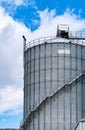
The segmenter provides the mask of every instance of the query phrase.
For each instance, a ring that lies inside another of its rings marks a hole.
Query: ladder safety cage
[[[57,25],[57,37],[59,37],[69,39],[69,26],[65,24],[59,24],[61,25]]]
[[[85,40],[85,31],[81,32],[83,31],[71,31],[70,33],[69,29],[69,25],[67,24],[60,24],[58,25],[57,26],[57,33],[56,37],[68,39],[75,40]]]

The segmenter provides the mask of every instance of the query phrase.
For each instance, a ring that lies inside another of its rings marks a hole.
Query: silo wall
[[[72,130],[78,120],[84,116],[85,118],[85,108],[84,101],[85,97],[84,95],[85,91],[84,86],[85,88],[85,79],[84,75],[80,75],[80,77],[78,77],[81,72],[85,69],[85,46],[83,45],[75,44],[71,42],[66,43],[64,42],[54,42],[50,43],[46,43],[28,48],[24,53],[24,121],[27,116],[29,117],[27,122],[26,123],[26,130],[32,130],[36,129],[41,130],[49,130],[49,129],[53,130],[57,129],[58,130]],[[31,117],[30,113],[32,113]]]

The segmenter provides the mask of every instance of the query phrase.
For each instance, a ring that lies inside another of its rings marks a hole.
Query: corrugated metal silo
[[[41,38],[33,41],[28,44],[25,44],[24,49],[24,118],[23,125],[22,125],[25,130],[73,130],[77,121],[81,119],[81,118],[85,118],[85,105],[84,100],[85,102],[85,43],[82,42],[84,41],[78,40],[74,40],[67,37],[48,37],[44,38]]]

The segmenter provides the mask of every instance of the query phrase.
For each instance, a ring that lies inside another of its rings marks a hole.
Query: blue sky
[[[28,42],[29,41],[42,36],[52,35],[56,35],[56,30],[57,24],[63,23],[65,24],[69,24],[71,30],[74,31],[80,31],[85,30],[85,1],[83,0],[73,1],[75,0],[48,0],[50,1],[44,0],[0,0],[0,128],[19,128],[20,124],[20,122],[23,118],[23,66],[23,42],[22,37],[23,33],[26,37]]]
[[[67,9],[69,8],[70,10],[74,10],[74,13],[78,15],[79,15],[80,12],[80,17],[83,18],[85,18],[85,9],[84,5],[85,1],[84,0],[80,1],[82,0],[75,1],[77,0],[73,1],[75,0],[60,0],[62,1],[56,0],[49,0],[51,1],[44,0],[38,1],[40,0],[19,0],[24,2],[18,3],[17,4],[11,0],[1,0],[2,2],[1,1],[1,6],[5,8],[6,12],[16,20],[18,20],[22,22],[33,31],[38,27],[39,27],[40,23],[39,25],[40,18],[38,12],[38,11],[42,11],[48,8],[49,12],[50,11],[54,9],[56,10],[56,15],[60,15],[64,13],[66,10]],[[39,22],[35,25],[33,22],[34,19],[35,21],[35,19]],[[16,1],[18,0],[14,0]]]

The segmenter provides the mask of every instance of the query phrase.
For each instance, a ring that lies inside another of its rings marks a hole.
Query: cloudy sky
[[[80,31],[85,30],[85,0],[56,0],[5,0],[0,0],[0,128],[18,128],[20,125],[20,121],[22,120],[23,112],[23,44],[22,35],[24,34],[26,37],[28,42],[31,40],[44,36],[56,35],[57,24],[69,24],[70,28],[70,30],[75,31]]]

